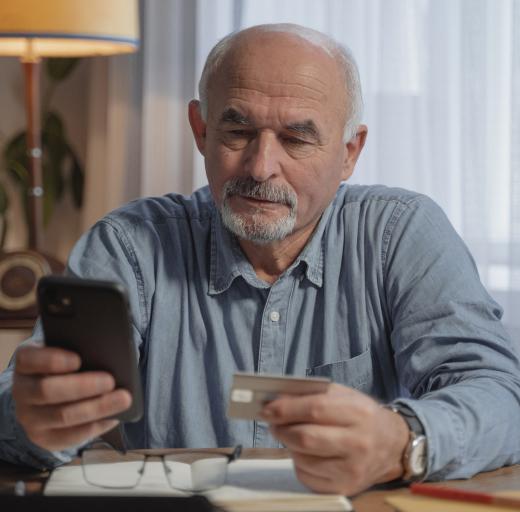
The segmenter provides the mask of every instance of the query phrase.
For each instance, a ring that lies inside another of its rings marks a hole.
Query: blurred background
[[[45,250],[64,261],[78,236],[106,212],[133,198],[176,191],[187,194],[206,183],[203,163],[194,146],[187,120],[187,102],[196,95],[196,85],[207,54],[216,42],[229,32],[260,23],[295,22],[324,32],[350,47],[359,64],[365,104],[364,122],[370,127],[367,143],[351,182],[369,184],[377,183],[408,188],[430,195],[440,204],[474,255],[483,282],[505,311],[504,321],[515,340],[520,344],[520,118],[520,0],[241,0],[140,0],[141,49],[133,55],[83,59],[53,91],[53,108],[60,114],[67,136],[84,172],[84,196],[81,208],[75,207],[72,195],[62,195],[48,221],[45,232]],[[0,61],[0,151],[25,124],[22,78],[19,60],[3,57]],[[9,195],[8,225],[4,249],[18,249],[25,245],[26,229],[15,184],[0,163],[0,180]],[[0,367],[4,366],[10,351],[28,332],[0,330]]]

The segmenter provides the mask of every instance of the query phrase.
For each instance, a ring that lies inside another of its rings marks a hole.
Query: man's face
[[[267,243],[312,230],[334,195],[342,179],[347,179],[353,170],[348,147],[342,141],[346,113],[344,79],[335,61],[323,51],[293,36],[282,34],[264,33],[247,37],[226,55],[223,68],[210,84],[207,122],[192,119],[196,112],[189,113],[199,149],[204,155],[209,186],[226,225],[241,238],[258,243]]]

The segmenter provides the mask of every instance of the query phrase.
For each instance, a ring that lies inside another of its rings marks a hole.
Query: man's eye
[[[293,137],[287,137],[283,139],[286,144],[294,146],[302,146],[307,144],[309,143],[305,140]]]
[[[234,149],[241,149],[246,147],[250,142],[254,136],[254,132],[246,130],[240,129],[236,129],[234,130],[226,130],[222,132],[222,142],[228,147]]]
[[[232,130],[228,132],[231,136],[238,137],[249,137],[249,133],[247,131],[243,130]]]

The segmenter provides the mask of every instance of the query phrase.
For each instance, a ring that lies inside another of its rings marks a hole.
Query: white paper
[[[295,474],[292,459],[243,459],[229,463],[227,484],[214,490],[203,493],[214,503],[232,505],[233,502],[256,502],[276,500],[289,501],[307,499],[310,503],[327,498],[327,496],[314,494],[298,481]],[[138,486],[132,489],[108,489],[88,484],[84,478],[81,466],[62,466],[53,471],[45,487],[44,494],[49,495],[103,495],[186,496],[183,492],[171,488],[168,483],[162,462],[157,460],[146,461],[144,472]],[[100,465],[100,473],[121,475],[127,471],[135,472],[135,464],[130,462]],[[330,500],[343,506],[334,510],[350,510],[348,499],[337,496],[329,496]]]

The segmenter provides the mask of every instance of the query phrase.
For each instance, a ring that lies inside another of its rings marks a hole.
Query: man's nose
[[[245,164],[245,169],[252,178],[260,182],[266,181],[274,176],[280,171],[280,159],[281,157],[279,144],[275,135],[270,133],[259,133],[249,146]]]

